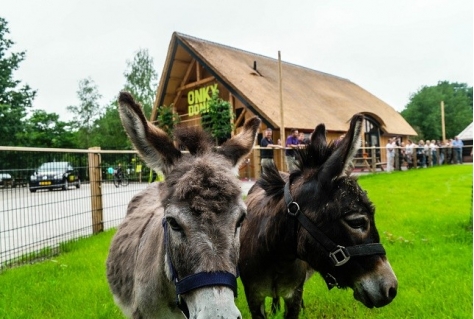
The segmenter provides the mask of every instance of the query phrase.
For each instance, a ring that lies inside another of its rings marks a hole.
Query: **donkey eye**
[[[236,225],[236,229],[241,227],[242,224],[246,217],[246,215],[244,214],[242,214],[239,219]]]
[[[182,228],[176,220],[177,219],[175,219],[171,217],[167,217],[166,219],[168,223],[172,230],[177,231],[182,231]]]
[[[367,221],[365,217],[359,217],[355,218],[346,218],[345,220],[348,225],[352,228],[357,229],[365,229],[367,226]]]

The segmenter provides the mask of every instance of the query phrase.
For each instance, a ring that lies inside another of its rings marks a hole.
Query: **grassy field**
[[[403,172],[362,176],[359,181],[376,206],[376,223],[389,259],[399,281],[398,295],[390,305],[379,309],[368,309],[353,299],[351,289],[328,291],[323,280],[317,274],[306,284],[304,296],[306,307],[300,318],[472,318],[473,309],[472,226],[472,165],[454,165]],[[105,279],[105,260],[113,232],[110,231],[81,241],[65,244],[67,252],[52,260],[8,270],[0,274],[0,318],[124,318],[114,304]],[[245,319],[249,317],[243,289],[239,282],[239,296],[236,302]],[[274,318],[284,318],[280,312]]]

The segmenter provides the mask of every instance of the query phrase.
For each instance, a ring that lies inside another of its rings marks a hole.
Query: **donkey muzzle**
[[[354,298],[363,303],[367,308],[382,307],[390,303],[397,296],[398,283],[397,279],[388,261],[386,260],[382,260],[372,272],[365,274],[357,280],[354,286]]]

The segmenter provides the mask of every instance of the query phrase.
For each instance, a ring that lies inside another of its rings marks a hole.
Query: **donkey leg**
[[[280,297],[276,297],[272,299],[271,312],[272,315],[275,315],[280,309]]]
[[[244,286],[247,301],[251,315],[252,319],[264,319],[266,318],[265,309],[265,296],[262,296],[255,291],[256,290],[250,291],[253,289],[248,289]]]
[[[284,298],[285,306],[285,319],[298,319],[299,315],[303,302],[302,296],[303,294],[303,287],[302,285],[296,289],[294,293],[291,297]]]

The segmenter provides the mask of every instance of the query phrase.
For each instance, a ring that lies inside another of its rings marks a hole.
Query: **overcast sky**
[[[281,52],[282,60],[288,62],[349,79],[400,111],[405,107],[411,94],[415,93],[423,86],[432,86],[443,80],[473,85],[473,0],[357,0],[334,1],[318,0],[284,1],[280,0],[261,1],[257,0],[224,1],[208,0],[194,1],[172,0],[167,1],[89,0],[1,0],[0,16],[7,20],[11,39],[15,42],[12,52],[26,51],[26,57],[13,77],[37,90],[33,108],[58,113],[62,120],[70,120],[71,116],[66,110],[67,105],[78,105],[77,91],[80,80],[90,77],[97,84],[103,106],[114,99],[125,83],[124,72],[138,50],[147,49],[154,60],[155,70],[161,76],[171,36],[174,31],[274,58]]]

